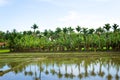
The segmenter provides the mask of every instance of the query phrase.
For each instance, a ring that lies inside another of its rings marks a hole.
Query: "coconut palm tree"
[[[107,40],[106,45],[107,50],[108,49],[110,44],[109,42],[110,38],[109,37],[109,33],[111,26],[110,24],[105,24],[105,26],[103,26],[104,30],[105,28],[107,32],[106,33],[106,42]]]
[[[40,35],[40,31],[38,29],[36,32],[37,35]]]
[[[88,34],[93,34],[95,30],[92,28],[88,30]]]
[[[77,26],[76,30],[79,34],[80,33],[82,28],[79,26]]]
[[[105,29],[100,27],[96,29],[96,33],[99,35],[103,34],[105,31],[103,30]]]
[[[63,30],[61,28],[57,27],[55,31],[57,33],[59,33]]]
[[[112,25],[114,32],[116,32],[119,26],[120,25],[114,24]]]
[[[46,28],[43,33],[43,35],[47,37],[48,33],[48,30]]]
[[[106,24],[103,26],[104,30],[105,28],[108,33],[111,27],[112,26],[108,23],[109,24]]]
[[[28,36],[29,35],[32,35],[32,31],[27,31]]]
[[[64,35],[65,34],[69,31],[68,30],[65,26],[65,28],[63,28]]]
[[[35,30],[38,28],[37,24],[32,24],[34,25],[30,28],[34,29],[34,32],[35,34]]]
[[[87,45],[87,40],[88,28],[82,28],[83,35],[84,41],[84,48],[86,51]]]

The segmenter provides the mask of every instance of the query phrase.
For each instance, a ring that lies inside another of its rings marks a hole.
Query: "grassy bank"
[[[70,53],[67,52],[65,53],[4,53],[0,54],[0,58],[4,58],[2,57],[7,58],[75,58],[73,57],[78,58],[87,57],[85,58],[94,57],[120,57],[120,52],[68,52]]]

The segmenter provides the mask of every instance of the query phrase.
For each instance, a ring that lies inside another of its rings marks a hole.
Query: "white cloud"
[[[63,26],[70,26],[77,27],[75,26],[80,25],[82,27],[92,28],[96,28],[102,26],[107,23],[113,24],[116,23],[118,24],[120,20],[119,18],[102,15],[96,14],[82,14],[74,11],[70,11],[69,13],[68,11],[68,15],[64,16],[63,17],[58,19],[58,23],[60,23],[62,27]]]
[[[102,2],[107,2],[112,0],[88,0],[91,1]]]
[[[55,0],[37,0],[35,1],[46,2],[53,2]]]
[[[66,21],[72,21],[78,19],[79,17],[78,13],[74,11],[71,11],[68,13],[69,14],[57,20],[62,21],[68,22]]]
[[[8,0],[0,0],[0,6],[4,6],[4,5],[8,4]]]

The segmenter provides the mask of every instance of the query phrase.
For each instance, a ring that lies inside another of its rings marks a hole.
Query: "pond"
[[[105,57],[101,58],[62,58],[56,59],[58,58],[42,59],[38,58],[34,59],[22,60],[16,61],[19,59],[13,60],[15,61],[9,60],[5,61],[5,59],[1,59],[0,62],[0,80],[120,80],[120,59],[118,58],[108,58]]]

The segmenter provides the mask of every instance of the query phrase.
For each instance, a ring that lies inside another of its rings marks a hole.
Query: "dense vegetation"
[[[119,51],[120,49],[120,30],[119,25],[115,24],[111,25],[110,24],[106,24],[102,27],[100,27],[96,29],[90,29],[83,27],[78,26],[75,28],[69,27],[59,28],[61,27],[56,28],[56,30],[55,31],[49,30],[46,29],[44,32],[40,32],[39,30],[35,30],[39,27],[35,24],[30,28],[34,29],[34,31],[28,31],[18,32],[14,29],[12,32],[6,31],[8,32],[4,32],[0,31],[0,42],[5,42],[7,43],[6,46],[8,48],[12,51],[40,51],[38,52],[55,51],[53,52],[58,51]]]

